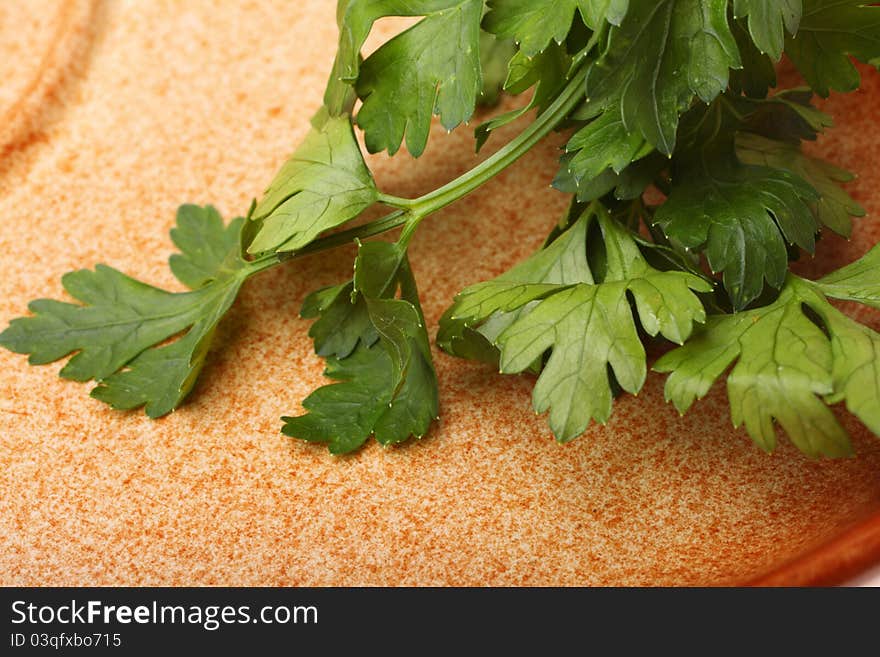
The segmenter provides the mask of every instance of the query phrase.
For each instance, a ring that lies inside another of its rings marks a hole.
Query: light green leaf
[[[478,284],[463,291],[446,317],[451,321],[464,321],[467,327],[504,317],[511,320],[489,332],[500,350],[501,371],[511,373],[532,369],[551,350],[533,392],[533,406],[538,413],[550,410],[550,426],[558,441],[569,441],[584,431],[592,418],[604,423],[611,413],[612,389],[608,371],[609,366],[622,389],[634,393],[640,391],[646,375],[645,352],[638,334],[628,295],[633,297],[643,329],[650,335],[660,334],[678,343],[688,338],[694,322],[704,321],[705,311],[694,291],[708,291],[712,287],[694,275],[677,271],[659,271],[648,265],[630,234],[603,211],[597,211],[605,248],[605,272],[603,281],[595,283],[586,258],[587,229],[596,212],[589,209],[550,245],[496,280]]]
[[[252,219],[261,223],[259,231],[247,250],[251,253],[294,251],[313,241],[320,233],[350,221],[377,200],[377,191],[371,174],[364,161],[348,118],[319,116],[305,140],[281,169],[254,210]]]
[[[386,150],[393,156],[406,136],[407,150],[416,158],[422,153],[427,142],[432,114],[438,114],[442,124],[448,131],[471,118],[482,83],[479,46],[483,0],[460,0],[441,10],[426,15],[424,19],[386,43],[364,61],[356,85],[358,96],[364,101],[356,120],[364,131],[367,148],[371,153]]]
[[[104,265],[97,265],[94,271],[82,270],[66,274],[62,280],[65,290],[83,305],[44,299],[34,301],[28,306],[34,316],[14,320],[0,336],[0,345],[18,353],[28,353],[30,364],[46,364],[76,352],[61,371],[62,377],[79,381],[96,380],[99,384],[91,394],[115,408],[130,409],[145,405],[148,416],[159,417],[175,409],[190,391],[203,365],[216,326],[235,300],[241,285],[250,273],[248,263],[241,259],[241,244],[230,241],[230,231],[242,230],[243,220],[238,218],[226,229],[216,223],[216,211],[212,209],[183,208],[179,214],[176,240],[183,250],[175,271],[183,281],[201,287],[193,292],[172,293],[144,284]],[[183,335],[168,344],[156,346],[184,331]],[[214,272],[207,270],[211,261],[218,265]],[[199,250],[194,247],[201,242],[204,248]]]
[[[726,381],[734,426],[743,425],[756,443],[769,452],[777,447],[774,421],[779,423],[799,449],[811,456],[845,456],[851,453],[849,437],[825,403],[846,402],[848,409],[859,417],[875,433],[880,434],[880,335],[848,318],[830,304],[822,293],[824,286],[790,275],[778,298],[767,306],[735,314],[711,317],[684,346],[665,355],[653,366],[656,371],[670,373],[666,386],[666,397],[683,413],[698,399],[706,395],[716,379],[733,365]],[[850,293],[858,297],[859,277],[848,274]]]
[[[622,389],[635,394],[641,389],[646,375],[645,352],[638,335],[627,293],[633,296],[644,329],[651,335],[661,334],[677,343],[686,339],[694,322],[704,321],[705,313],[701,303],[692,290],[707,291],[710,287],[699,278],[683,272],[655,270],[645,262],[633,240],[623,228],[601,213],[599,217],[605,241],[607,256],[607,275],[601,284],[583,283],[565,288],[541,301],[526,315],[516,321],[499,336],[497,343],[501,351],[501,367],[504,372],[521,372],[548,350],[552,350],[533,392],[533,406],[538,413],[550,410],[550,426],[559,441],[567,441],[582,433],[592,419],[605,423],[611,414],[612,390],[608,375],[609,366]]]
[[[838,299],[858,302],[876,308],[880,308],[880,245],[875,245],[868,253],[858,260],[820,279],[817,283],[825,294]]]
[[[533,406],[538,414],[550,410],[550,426],[558,441],[565,442],[583,433],[592,418],[604,423],[611,414],[612,396],[607,370],[610,365],[618,382],[624,390],[634,393],[641,389],[645,377],[644,350],[638,336],[626,295],[626,285],[622,283],[610,283],[599,286],[581,285],[564,290],[543,301],[524,317],[505,330],[498,339],[502,371],[512,373],[525,370],[548,349],[553,349],[533,390]]]
[[[880,436],[880,370],[880,334],[863,325],[856,322],[830,306],[823,306],[817,311],[825,322],[831,336],[833,393],[826,398],[827,403],[845,402],[847,409],[861,419],[867,427]]]
[[[586,260],[585,240],[589,216],[583,216],[551,243],[524,261],[495,279],[470,286],[457,295],[454,303],[441,318],[437,340],[438,346],[453,355],[490,362],[497,362],[498,354],[492,343],[503,330],[534,307],[534,300],[572,284],[594,281]]]

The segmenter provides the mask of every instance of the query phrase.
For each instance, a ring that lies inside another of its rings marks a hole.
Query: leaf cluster
[[[359,242],[352,280],[314,292],[305,301],[301,316],[313,322],[309,333],[332,381],[303,400],[304,414],[284,418],[283,433],[347,453],[374,437],[384,446],[423,436],[439,413],[438,387],[429,337],[407,248],[421,221],[487,182],[553,130],[569,131],[554,187],[572,197],[570,210],[551,231],[543,248],[505,274],[463,289],[440,320],[436,344],[448,354],[494,364],[504,373],[534,375],[533,408],[548,413],[551,431],[563,443],[610,417],[615,395],[641,391],[650,365],[646,345],[664,340],[677,346],[653,365],[666,379],[666,396],[683,413],[725,375],[733,425],[742,426],[761,448],[774,450],[779,426],[809,456],[849,454],[849,439],[828,405],[843,403],[875,433],[880,433],[880,339],[874,330],[847,317],[829,301],[840,298],[880,308],[880,251],[876,248],[860,260],[814,282],[791,274],[791,262],[818,249],[826,229],[848,238],[864,209],[841,188],[853,175],[803,149],[832,127],[832,119],[814,106],[814,97],[858,89],[861,77],[852,60],[880,65],[880,8],[855,0],[338,0],[339,44],[323,100],[307,135],[245,217],[224,224],[213,207],[181,206],[171,237],[179,249],[169,265],[187,292],[162,291],[104,265],[67,274],[61,282],[74,301],[37,300],[0,335],[0,344],[40,365],[70,356],[60,375],[97,384],[92,395],[119,409],[143,407],[154,418],[174,410],[190,392],[207,357],[216,329],[247,279],[274,265],[404,226],[398,240]],[[474,130],[477,151],[503,126],[531,114],[529,127],[460,177],[416,199],[401,199],[379,190],[360,144],[369,152],[423,154],[435,119],[448,131],[470,122],[481,105],[494,106],[503,94],[523,97],[515,109],[481,116]],[[362,49],[376,21],[392,16],[411,17],[411,24],[364,58]],[[785,54],[798,69],[806,87],[780,90],[773,67]],[[392,212],[370,223],[352,223],[376,204]]]

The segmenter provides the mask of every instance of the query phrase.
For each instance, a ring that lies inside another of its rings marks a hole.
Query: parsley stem
[[[318,239],[298,251],[290,252],[275,253],[252,260],[248,272],[248,276],[255,274],[279,264],[302,257],[342,246],[350,243],[356,239],[364,238],[383,233],[400,226],[407,222],[408,218],[403,210],[397,210],[375,221],[338,232]]]
[[[303,248],[289,255],[289,259],[307,255],[331,249],[348,244],[357,239],[369,237],[383,233],[398,227],[407,222],[408,218],[403,210],[397,210],[377,220],[332,234],[316,240]]]
[[[584,98],[586,67],[581,67],[575,74],[552,104],[531,124],[521,133],[489,158],[466,173],[437,189],[414,200],[408,209],[414,214],[422,217],[437,211],[470,193],[512,164],[527,152],[561,123]]]
[[[253,275],[278,264],[348,244],[355,240],[383,233],[406,224],[400,242],[406,246],[422,219],[467,195],[511,165],[560,124],[583,99],[586,74],[586,66],[581,66],[573,75],[563,90],[546,110],[520,134],[491,156],[464,174],[435,190],[415,199],[407,199],[379,192],[378,201],[398,209],[380,219],[320,238],[297,251],[272,254],[253,260],[246,275]]]
[[[512,164],[532,148],[538,142],[561,123],[583,99],[586,74],[586,66],[581,66],[574,74],[563,90],[546,110],[520,134],[486,160],[464,174],[435,190],[415,199],[405,199],[380,193],[379,200],[384,203],[408,211],[415,219],[415,224],[426,216],[456,201],[470,193]]]
[[[402,209],[410,209],[419,199],[412,200],[380,192],[379,192],[376,199],[380,202],[390,206]]]

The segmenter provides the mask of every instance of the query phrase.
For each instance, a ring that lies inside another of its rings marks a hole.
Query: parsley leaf
[[[880,261],[880,245],[875,245],[866,255],[854,262],[825,276],[818,282],[826,295],[837,299],[857,302],[880,309]]]
[[[618,26],[626,14],[629,0],[488,0],[489,10],[482,25],[487,31],[502,37],[513,38],[518,44],[522,53],[530,58],[542,51],[553,41],[561,45],[569,33],[575,13],[578,9],[585,22],[590,28],[595,29],[605,21]]]
[[[362,296],[353,295],[355,285],[351,282],[319,290],[308,296],[304,302],[301,312],[302,318],[316,318],[309,332],[309,336],[313,339],[316,353],[325,358],[332,356],[342,359],[348,357],[361,342],[367,348],[378,340],[378,336],[370,321],[365,302]]]
[[[422,0],[416,4],[410,0],[337,0],[337,22],[340,32],[337,52],[325,95],[325,105],[332,116],[350,112],[354,102],[349,93],[359,75],[361,62],[360,52],[376,20],[390,16],[422,16],[454,7],[462,0]]]
[[[242,240],[242,219],[235,219],[224,229],[222,217],[213,206],[200,206],[185,204],[177,210],[176,225],[170,232],[171,240],[180,251],[169,258],[170,269],[177,279],[191,289],[200,288],[218,277],[237,269],[240,263],[240,248]]]
[[[542,112],[564,86],[571,59],[560,46],[553,45],[531,58],[519,51],[510,59],[507,78],[504,83],[504,90],[511,94],[518,95],[535,85],[535,89],[529,103],[519,108],[492,118],[478,126],[475,131],[476,149],[478,153],[493,131],[510,123],[534,108]]]
[[[248,250],[251,254],[272,251],[294,251],[306,245],[321,233],[351,220],[376,201],[378,193],[371,174],[364,162],[348,117],[328,117],[323,111],[315,118],[313,128],[293,155],[284,165],[253,212],[252,219],[258,223],[259,229]]]
[[[497,364],[500,355],[493,343],[498,336],[515,321],[530,312],[545,293],[558,291],[559,286],[594,281],[585,256],[587,221],[574,221],[572,227],[562,232],[544,248],[510,270],[491,280],[473,285],[458,294],[454,303],[441,318],[437,340],[438,346],[452,355]]]
[[[480,65],[480,23],[483,7],[483,0],[460,0],[454,3],[437,3],[445,9],[429,13],[418,23],[386,43],[364,61],[356,83],[356,90],[363,103],[357,117],[358,124],[364,129],[366,146],[371,153],[386,150],[393,156],[406,135],[407,150],[415,157],[421,155],[427,142],[432,114],[436,113],[448,131],[471,118],[482,85]]]
[[[638,132],[651,144],[666,155],[674,151],[679,113],[688,108],[695,94],[705,102],[710,102],[728,86],[729,68],[738,68],[741,64],[737,46],[728,24],[726,0],[631,0],[628,14],[619,27],[611,29],[606,51],[591,69],[587,81],[587,95],[594,116],[604,110],[619,112],[626,132]]]
[[[745,164],[786,170],[798,176],[812,186],[819,195],[814,212],[819,222],[835,232],[845,237],[849,237],[852,230],[851,216],[860,217],[866,215],[865,210],[840,187],[840,183],[850,182],[855,178],[852,174],[825,161],[806,155],[799,146],[787,142],[770,139],[757,134],[744,132],[737,135],[736,142],[736,150],[739,160]]]
[[[781,57],[784,45],[785,30],[793,36],[797,33],[803,9],[803,0],[733,0],[734,14],[735,18],[748,17],[748,28],[754,42],[761,52],[769,54],[773,59],[778,61]]]
[[[824,402],[830,403],[844,402],[874,433],[880,433],[880,407],[876,404],[880,390],[880,334],[846,317],[827,301],[825,294],[857,299],[861,297],[880,306],[877,278],[864,275],[880,262],[880,251],[876,248],[861,261],[814,283],[790,274],[778,298],[769,305],[736,314],[710,317],[704,326],[696,331],[687,344],[663,356],[654,366],[655,371],[671,373],[666,384],[666,397],[684,414],[696,400],[706,395],[714,381],[736,362],[726,379],[734,426],[744,425],[752,440],[769,452],[776,447],[775,419],[806,455],[844,456],[851,452],[848,436]]]
[[[593,178],[585,177],[579,179],[569,167],[573,154],[565,154],[560,159],[561,167],[553,181],[553,187],[565,193],[574,194],[579,202],[588,202],[599,199],[612,192],[614,199],[627,201],[639,198],[669,164],[668,158],[657,151],[632,163],[618,173],[609,167]]]
[[[785,51],[814,91],[821,96],[828,96],[831,90],[846,92],[858,89],[860,76],[848,56],[872,63],[880,56],[880,7],[868,6],[860,0],[803,0],[804,12],[797,34],[786,38]]]
[[[313,442],[327,443],[331,453],[342,454],[358,449],[372,433],[380,444],[387,445],[403,442],[412,436],[421,437],[428,429],[438,410],[437,382],[415,283],[404,251],[399,245],[385,242],[372,242],[360,246],[351,287],[341,285],[336,295],[329,291],[323,294],[323,302],[312,296],[305,314],[326,313],[350,290],[349,305],[359,304],[369,324],[365,325],[358,319],[356,325],[345,326],[351,335],[360,332],[353,351],[328,357],[325,375],[340,382],[321,387],[304,400],[305,415],[281,418],[286,422],[282,430],[287,435]],[[399,288],[401,298],[394,298]]]
[[[732,21],[731,28],[739,50],[742,67],[731,71],[730,82],[730,90],[737,95],[741,93],[753,98],[761,99],[766,97],[770,88],[775,87],[777,83],[775,64],[771,58],[759,50],[742,21]]]
[[[812,94],[855,89],[861,81],[851,57],[880,67],[880,10],[858,0],[337,0],[339,46],[322,107],[312,118],[312,129],[247,216],[226,225],[213,207],[181,206],[171,238],[180,251],[169,259],[173,274],[191,290],[175,294],[139,282],[106,265],[65,275],[63,282],[71,301],[36,300],[28,317],[13,320],[0,337],[0,344],[41,364],[70,357],[60,376],[97,383],[91,394],[116,408],[142,407],[153,418],[176,409],[194,385],[219,323],[249,276],[286,261],[405,226],[398,243],[360,243],[352,280],[310,293],[301,312],[331,381],[304,399],[302,416],[284,418],[283,432],[347,454],[373,437],[386,446],[426,433],[438,410],[438,389],[423,313],[405,249],[423,219],[481,187],[555,130],[573,128],[553,186],[574,195],[568,212],[535,255],[495,279],[465,288],[441,319],[436,343],[451,354],[493,363],[503,372],[536,374],[532,403],[562,443],[611,414],[614,394],[640,391],[647,376],[645,343],[659,335],[682,346],[658,360],[657,369],[669,372],[666,394],[683,412],[726,372],[733,421],[767,450],[775,448],[777,422],[808,455],[848,455],[850,441],[828,406],[842,402],[876,433],[880,433],[880,334],[837,311],[828,299],[854,300],[880,309],[880,249],[816,282],[791,275],[788,262],[813,249],[821,228],[848,236],[863,210],[841,187],[852,175],[803,151],[832,121],[811,104]],[[493,104],[502,94],[532,93],[526,105],[487,120],[475,130],[477,151],[496,129],[535,109],[535,119],[504,146],[450,181],[413,199],[379,192],[354,130],[360,126],[368,151],[423,153],[435,115],[448,131],[471,119],[477,104]],[[389,16],[413,17],[410,25],[364,59],[361,51],[376,21]],[[777,85],[774,63],[786,52],[812,87],[768,93]],[[395,209],[381,218],[335,232],[378,203]]]
[[[490,107],[498,104],[508,73],[508,68],[511,60],[517,52],[514,44],[511,40],[498,38],[487,32],[481,32],[480,39],[480,55],[482,78],[482,88],[480,92],[478,101],[480,105]]]
[[[619,113],[606,111],[575,133],[566,145],[566,152],[572,155],[565,162],[578,187],[584,179],[591,180],[601,175],[607,168],[618,174],[634,161],[646,156],[655,150],[638,132],[628,132]]]
[[[678,241],[687,248],[705,248],[712,271],[724,273],[724,285],[736,309],[742,309],[761,294],[764,280],[777,289],[784,281],[788,263],[787,251],[780,228],[789,240],[809,250],[813,249],[815,226],[807,204],[817,200],[817,196],[809,185],[787,172],[763,167],[732,166],[724,168],[718,167],[696,173],[686,184],[675,187],[667,202],[657,210],[656,220],[667,236]],[[802,222],[805,217],[811,218],[810,224]],[[774,216],[781,223],[778,227],[774,222]]]
[[[35,315],[13,320],[0,337],[0,345],[18,353],[27,353],[31,364],[47,364],[77,351],[60,372],[62,377],[78,381],[96,380],[99,384],[91,394],[115,408],[130,409],[145,406],[149,417],[159,417],[175,409],[191,390],[204,362],[217,324],[233,303],[244,280],[253,270],[241,257],[241,244],[232,238],[241,232],[245,219],[235,219],[225,230],[214,208],[181,207],[174,239],[182,253],[172,259],[174,272],[185,284],[199,287],[194,291],[174,294],[139,282],[106,265],[97,265],[94,271],[82,270],[66,274],[62,279],[65,290],[83,305],[44,299],[33,301],[28,307]],[[156,346],[182,332],[186,333],[168,344]]]
[[[781,91],[766,99],[744,99],[730,98],[728,109],[733,110],[732,115],[738,114],[739,125],[732,124],[733,129],[751,132],[772,139],[798,144],[802,141],[815,141],[820,133],[834,124],[832,118],[811,104],[813,93],[802,88]]]
[[[543,367],[533,393],[533,406],[538,413],[550,410],[550,426],[557,439],[565,443],[583,432],[592,418],[604,423],[611,414],[612,394],[609,366],[622,389],[636,394],[641,388],[646,376],[645,353],[636,328],[628,295],[632,295],[643,329],[651,336],[659,333],[679,344],[689,336],[693,322],[705,321],[703,306],[693,291],[709,291],[712,287],[694,275],[676,271],[659,271],[648,265],[630,234],[602,210],[596,215],[605,241],[605,277],[597,284],[586,258],[587,229],[594,212],[587,211],[551,245],[506,274],[494,280],[469,287],[458,296],[449,317],[473,326],[499,313],[519,312],[494,340],[500,350],[502,371],[512,373],[528,370],[549,348],[552,352]]]
[[[740,117],[723,98],[707,110],[690,114],[684,130],[687,145],[676,156],[673,172],[673,185],[667,201],[657,209],[655,220],[667,236],[689,249],[704,248],[713,272],[723,272],[724,286],[736,310],[742,309],[761,294],[764,281],[778,289],[784,282],[788,264],[786,241],[812,252],[818,223],[809,206],[819,200],[817,192],[801,178],[783,169],[743,164],[737,159],[734,144],[735,132],[740,123]]]
[[[578,7],[585,23],[591,30],[599,30],[604,20],[611,25],[619,25],[627,14],[630,4],[630,0],[578,0]]]

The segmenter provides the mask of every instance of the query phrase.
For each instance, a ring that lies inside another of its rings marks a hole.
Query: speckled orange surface
[[[722,388],[683,419],[662,400],[662,378],[653,374],[641,396],[620,398],[612,421],[564,447],[553,443],[544,420],[530,411],[530,379],[501,377],[488,368],[434,353],[441,386],[442,421],[423,441],[387,451],[373,444],[350,458],[332,458],[323,448],[294,442],[279,433],[279,416],[300,412],[299,401],[323,380],[298,308],[307,291],[349,276],[351,250],[270,271],[248,285],[219,331],[213,355],[189,404],[161,421],[149,421],[141,412],[115,413],[87,396],[87,387],[57,378],[58,365],[31,368],[23,357],[0,350],[0,584],[457,585],[727,584],[748,581],[825,542],[880,508],[880,442],[844,413],[841,417],[853,434],[859,457],[837,462],[809,461],[786,443],[769,457],[731,426]],[[22,313],[32,297],[61,297],[60,275],[102,261],[152,283],[179,290],[166,265],[175,208],[181,202],[214,203],[227,216],[244,211],[306,131],[335,51],[334,3],[329,0],[302,2],[120,2],[7,0],[0,4],[0,272],[0,326]],[[413,242],[413,259],[431,329],[456,290],[502,271],[536,248],[566,204],[549,186],[561,137],[550,139],[483,189],[426,222]],[[880,127],[875,109],[880,99],[880,75],[865,70],[865,90],[827,103],[841,126],[817,148],[862,176],[850,189],[870,212],[850,242],[823,238],[821,258],[803,267],[815,274],[862,254],[880,235]],[[443,183],[475,163],[469,131],[436,132],[423,159],[371,157],[380,187],[396,195],[415,195]],[[880,329],[880,316],[863,312],[863,319]]]

